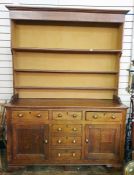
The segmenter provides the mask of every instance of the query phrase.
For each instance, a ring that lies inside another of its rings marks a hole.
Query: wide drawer
[[[52,124],[51,131],[54,135],[54,133],[57,134],[64,134],[62,133],[67,134],[65,133],[70,134],[81,134],[82,129],[81,125],[77,124],[76,125],[74,124],[75,125],[67,124],[69,125],[61,124],[54,124],[53,126]]]
[[[82,112],[72,111],[53,111],[52,114],[52,118],[55,120],[81,120],[82,118]]]
[[[53,145],[58,146],[81,146],[81,137],[71,137],[65,136],[63,137],[52,137],[52,145],[55,146]]]
[[[119,112],[86,112],[86,120],[95,121],[121,121],[122,119],[122,114]]]
[[[17,121],[22,122],[20,121],[24,122],[22,121],[33,122],[35,121],[40,122],[45,122],[45,120],[48,120],[48,111],[14,111],[13,110],[12,115],[13,122]]]
[[[52,150],[52,159],[57,160],[66,160],[64,161],[69,160],[76,160],[74,159],[80,160],[81,158],[81,150],[74,150],[62,149],[64,150],[59,149],[56,149]]]

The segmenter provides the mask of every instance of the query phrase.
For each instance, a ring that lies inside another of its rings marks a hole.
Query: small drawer
[[[52,114],[53,119],[56,120],[81,120],[82,116],[82,113],[80,112],[75,111],[77,112],[73,111],[75,112],[72,111],[70,112],[64,111],[54,111]]]
[[[44,119],[42,120],[48,120],[48,111],[33,111],[31,112],[32,116],[33,117],[37,119],[42,119],[40,120]]]
[[[91,121],[105,121],[103,122],[108,121],[121,121],[122,119],[122,114],[117,112],[86,112],[86,120]]]
[[[68,117],[69,115],[70,119],[75,120],[81,120],[82,118],[82,112],[77,112],[73,111],[75,112],[68,112]]]
[[[67,118],[67,112],[59,111],[55,111],[57,112],[53,112],[52,115],[53,119],[56,120],[66,120]]]
[[[44,122],[46,120],[48,120],[48,111],[14,111],[13,110],[12,115],[13,122],[17,121],[21,122],[22,120],[22,122],[24,121],[31,122],[35,122],[33,121],[37,122],[35,121]]]
[[[58,134],[62,133],[67,132],[67,130],[66,125],[62,124],[55,124],[51,126],[51,132],[54,133],[58,133]]]
[[[61,134],[65,133],[70,134],[81,134],[81,125],[77,124],[76,125],[72,125],[68,124],[69,125],[59,124],[54,125],[56,124],[52,125],[52,131],[51,129],[52,133],[55,133],[60,134],[61,132]]]
[[[58,146],[81,146],[81,137],[68,137],[64,136],[66,137],[52,137],[52,145],[55,146],[53,145]]]
[[[76,124],[72,125],[67,125],[67,129],[68,133],[75,134],[81,134],[82,132],[82,126],[78,124],[74,125]]]
[[[76,160],[74,159],[80,160],[81,158],[81,150],[74,150],[70,149],[72,150],[65,149],[63,150],[57,149],[53,150],[52,151],[52,158],[55,160],[63,160],[61,161],[66,160],[64,161],[69,160]]]

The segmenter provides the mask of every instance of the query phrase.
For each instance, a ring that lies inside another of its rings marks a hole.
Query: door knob
[[[23,117],[23,115],[24,114],[20,113],[18,115],[19,118]]]
[[[61,153],[58,153],[58,157],[62,156],[61,155]]]
[[[72,153],[72,156],[75,157],[77,155],[74,153]]]
[[[115,119],[117,117],[114,115],[112,115],[112,119]]]
[[[44,142],[47,144],[48,142],[48,140],[46,138]]]
[[[73,118],[76,118],[77,116],[77,114],[73,114]]]
[[[77,131],[77,128],[73,128],[73,131]]]
[[[59,113],[58,116],[59,118],[62,117],[62,114]]]
[[[88,139],[85,140],[87,144],[89,141]]]
[[[37,114],[36,117],[39,118],[41,117],[41,114]]]
[[[62,128],[59,128],[56,130],[61,131],[62,131]]]
[[[97,115],[93,115],[93,118],[96,119],[99,117]]]
[[[56,141],[60,144],[62,141],[60,140]]]
[[[71,141],[74,143],[76,143],[76,140]]]

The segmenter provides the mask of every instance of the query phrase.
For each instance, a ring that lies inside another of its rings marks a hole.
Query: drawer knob
[[[73,114],[73,118],[76,118],[77,116],[77,114]]]
[[[73,131],[77,131],[77,128],[73,128]]]
[[[62,156],[61,155],[61,153],[58,153],[58,157]]]
[[[98,115],[93,115],[93,118],[96,119],[98,118]]]
[[[62,131],[62,128],[59,128],[56,130],[61,131]]]
[[[112,119],[115,119],[117,117],[114,115],[112,115]]]
[[[62,117],[62,114],[59,113],[58,116],[59,118]]]
[[[36,117],[39,118],[41,117],[41,114],[37,114]]]
[[[48,142],[48,140],[46,138],[45,141],[46,145]]]
[[[24,114],[20,113],[18,115],[19,118],[23,117],[23,115]]]
[[[72,156],[75,157],[77,155],[74,153],[72,153]]]
[[[87,144],[89,141],[88,139],[85,140]]]
[[[60,140],[57,141],[60,145],[62,141]]]
[[[76,140],[71,141],[74,143],[76,143]]]

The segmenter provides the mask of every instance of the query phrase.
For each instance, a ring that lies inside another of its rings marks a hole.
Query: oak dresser
[[[122,49],[122,44],[123,26],[125,15],[128,11],[120,10],[112,10],[60,8],[29,7],[17,6],[7,6],[10,12],[11,24],[11,47],[13,59],[13,84],[14,94],[10,102],[6,106],[7,138],[7,155],[9,167],[17,167],[31,165],[101,165],[122,166],[124,155],[125,129],[125,124],[127,107],[123,105],[118,97],[119,68]]]

